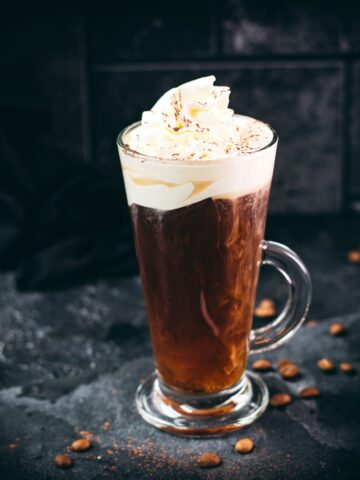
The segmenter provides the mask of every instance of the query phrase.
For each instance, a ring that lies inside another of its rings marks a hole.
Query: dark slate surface
[[[350,187],[350,193],[355,196],[360,197],[360,62],[356,62],[353,67],[352,74],[352,84],[351,115],[351,134],[350,149],[351,159],[349,175]],[[360,40],[360,34],[359,36],[359,42]]]
[[[316,54],[333,54],[352,51],[358,49],[356,32],[358,25],[356,18],[357,7],[353,4],[336,1],[330,3],[325,1],[310,2],[275,0],[270,5],[266,2],[253,2],[249,0],[225,0],[222,4],[222,20],[224,52],[229,55],[249,55]]]
[[[87,10],[91,56],[93,63],[115,63],[125,60],[155,60],[164,59],[168,60],[196,58],[213,56],[216,52],[217,43],[215,37],[214,2],[205,0],[198,1],[195,6],[191,0],[183,0],[178,9],[173,3],[162,1],[149,2],[142,0],[137,2],[129,2],[125,5],[120,2],[116,2],[109,8],[100,9],[98,4]]]
[[[294,62],[285,66],[280,63],[234,63],[230,65],[214,64],[202,68],[197,64],[188,64],[185,71],[174,65],[172,70],[163,70],[161,66],[151,65],[140,70],[119,67],[119,71],[98,71],[93,78],[93,89],[96,100],[94,121],[95,157],[99,163],[118,169],[118,162],[115,141],[117,134],[121,128],[141,118],[142,111],[151,107],[164,91],[191,79],[205,75],[216,74],[218,84],[228,85],[232,88],[231,105],[235,111],[254,116],[270,123],[280,134],[279,150],[270,209],[274,212],[332,212],[340,210],[342,199],[342,180],[341,173],[342,151],[342,137],[343,71],[339,62]]]
[[[159,432],[141,421],[135,411],[133,400],[137,384],[152,368],[151,353],[139,278],[105,281],[63,291],[44,293],[19,293],[14,288],[13,275],[1,275],[0,320],[1,335],[0,350],[0,477],[8,479],[34,480],[119,478],[134,479],[272,479],[356,479],[360,465],[359,399],[360,389],[359,379],[360,363],[359,349],[360,335],[359,286],[360,266],[346,262],[346,252],[359,240],[359,220],[329,218],[308,220],[270,219],[267,237],[287,243],[297,250],[309,267],[314,283],[314,299],[311,314],[320,320],[315,327],[304,326],[289,344],[267,355],[273,360],[287,355],[301,366],[302,375],[297,381],[285,382],[274,371],[263,375],[272,392],[287,391],[295,395],[304,386],[317,384],[323,393],[319,400],[297,400],[284,409],[276,410],[269,408],[260,420],[242,432],[215,439],[183,439]],[[72,454],[75,466],[67,472],[57,470],[53,463],[53,456],[66,448],[81,430],[91,431],[95,436],[93,449],[83,454]],[[328,376],[316,368],[316,360],[327,355],[336,362],[351,361],[358,372],[353,377],[338,372]],[[196,465],[196,454],[210,450],[218,451],[223,459],[223,465],[211,471],[201,471]],[[235,440],[243,435],[252,437],[257,445],[253,454],[241,457],[232,450]],[[268,278],[262,281],[260,296],[267,295],[280,300],[281,286]],[[341,320],[348,330],[346,336],[335,338],[326,333],[330,322]],[[109,429],[104,431],[104,422],[110,422]]]

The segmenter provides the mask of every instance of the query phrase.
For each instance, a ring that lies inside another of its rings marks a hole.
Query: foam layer
[[[120,156],[128,201],[129,205],[136,204],[160,210],[172,210],[193,204],[207,198],[233,198],[256,191],[270,183],[272,177],[277,144],[274,140],[274,133],[267,125],[249,117],[235,115],[236,119],[241,126],[242,135],[246,138],[246,146],[235,153],[224,155],[218,159],[194,160],[162,159],[145,156],[137,153],[128,148],[119,147]],[[129,128],[123,139],[124,144],[129,144],[128,139],[141,127],[135,126]],[[252,147],[249,151],[249,142]]]

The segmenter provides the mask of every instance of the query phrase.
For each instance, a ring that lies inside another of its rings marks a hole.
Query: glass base
[[[254,373],[247,371],[239,383],[227,391],[211,396],[192,397],[176,392],[171,396],[171,389],[165,386],[166,396],[164,392],[164,387],[155,372],[139,385],[136,394],[136,406],[139,413],[146,422],[160,429],[174,434],[192,436],[220,435],[231,432],[250,424],[260,417],[267,407],[269,399],[268,389],[262,379]]]

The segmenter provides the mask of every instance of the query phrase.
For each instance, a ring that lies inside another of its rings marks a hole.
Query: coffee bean
[[[316,319],[311,319],[306,322],[306,326],[310,327],[311,328],[315,327],[317,324],[318,323]]]
[[[221,458],[217,453],[213,452],[205,452],[198,456],[197,462],[199,467],[204,469],[209,468],[213,468],[220,465],[222,462]]]
[[[249,438],[245,438],[237,441],[235,445],[235,450],[240,453],[245,454],[252,452],[254,448],[254,444],[252,440]]]
[[[341,362],[339,365],[339,369],[344,373],[352,373],[354,370],[352,364],[347,362]]]
[[[344,326],[340,323],[335,323],[329,326],[329,333],[334,336],[337,336],[342,334],[346,331],[345,330]]]
[[[91,442],[85,438],[80,438],[82,439],[75,440],[71,445],[71,449],[76,452],[83,452],[89,450],[91,447]]]
[[[73,463],[71,458],[69,455],[65,454],[57,454],[54,459],[55,465],[59,468],[66,469],[71,467]]]
[[[334,362],[332,360],[325,358],[321,359],[320,359],[317,364],[320,369],[325,372],[330,372],[334,370],[335,368]]]
[[[278,369],[285,365],[289,364],[293,364],[293,362],[286,358],[282,358],[277,361],[276,365]]]
[[[312,398],[319,397],[320,395],[320,389],[316,387],[306,387],[299,392],[299,397],[304,398]]]
[[[252,365],[251,366],[253,370],[264,371],[266,371],[272,369],[272,365],[270,361],[266,359],[259,359],[255,361],[254,361]]]
[[[292,402],[292,398],[289,394],[285,393],[277,393],[279,394],[274,394],[270,399],[270,405],[273,407],[279,407],[287,405],[291,403]]]
[[[276,314],[276,309],[273,300],[269,299],[263,299],[255,309],[254,314],[255,312],[255,316],[262,318],[275,316]]]
[[[360,250],[353,250],[348,252],[347,257],[348,261],[352,263],[360,263]]]
[[[292,363],[288,363],[283,365],[279,368],[279,372],[282,377],[286,379],[291,379],[299,375],[300,371],[298,367],[294,364]]]

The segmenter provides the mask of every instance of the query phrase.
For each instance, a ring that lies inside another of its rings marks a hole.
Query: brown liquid
[[[208,199],[189,206],[169,211],[157,210],[133,204],[131,208],[137,254],[139,262],[156,364],[159,375],[167,385],[190,393],[213,393],[234,385],[241,377],[245,368],[249,347],[249,340],[258,275],[260,254],[260,244],[263,238],[268,200],[269,187],[254,193],[242,196],[235,199]]]

